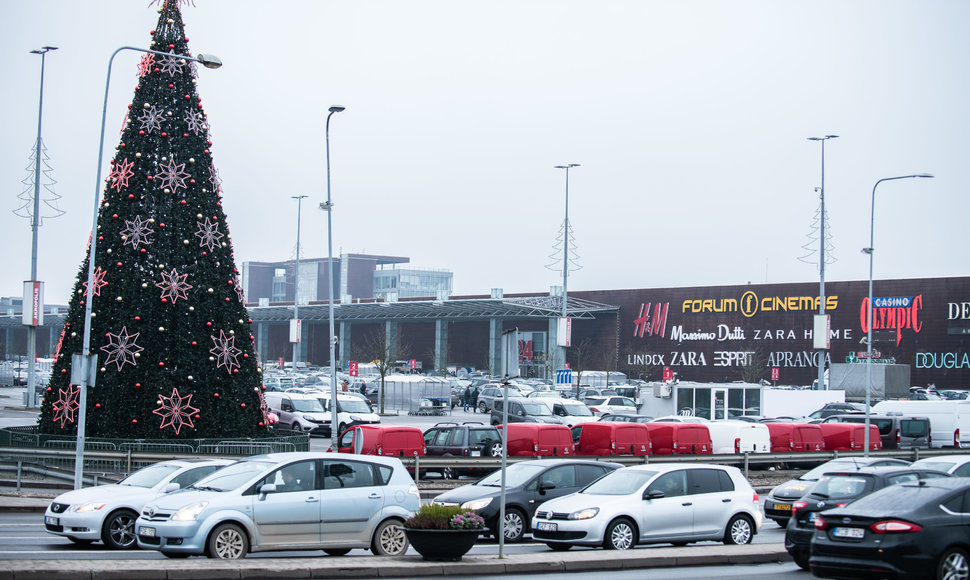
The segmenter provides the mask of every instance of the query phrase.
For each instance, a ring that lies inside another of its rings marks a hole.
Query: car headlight
[[[350,417],[351,421],[358,422],[362,421],[364,420],[360,417],[355,415],[350,415]]]
[[[583,520],[590,519],[596,516],[599,512],[599,508],[593,507],[577,511],[569,514],[567,519],[572,520]]]
[[[463,503],[460,507],[467,510],[478,510],[483,508],[487,506],[492,502],[493,498],[483,498],[481,499],[473,500]]]
[[[192,521],[196,520],[201,512],[208,504],[208,502],[199,502],[181,508],[174,513],[171,519],[174,521]]]
[[[100,510],[104,508],[106,504],[104,503],[88,503],[86,504],[82,504],[70,507],[69,511],[80,513],[84,513],[96,511]]]
[[[303,419],[310,422],[315,422],[314,419],[316,419],[312,416],[308,415],[303,415]]]

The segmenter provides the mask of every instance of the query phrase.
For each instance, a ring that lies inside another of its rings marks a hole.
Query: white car
[[[738,468],[720,465],[650,464],[626,467],[607,474],[579,492],[544,502],[537,508],[532,522],[533,540],[546,543],[552,550],[566,550],[573,546],[601,546],[607,549],[629,549],[638,544],[671,543],[678,546],[693,542],[711,540],[722,541],[726,544],[748,544],[762,527],[762,516],[757,494]]]
[[[380,424],[380,418],[378,414],[374,413],[365,399],[346,393],[338,393],[336,405],[338,426],[337,434],[341,434],[348,428],[358,425],[367,424]],[[331,393],[326,392],[317,394],[317,398],[323,406],[327,414],[333,413],[330,405]]]
[[[582,402],[572,399],[550,398],[543,398],[542,401],[546,403],[551,409],[554,415],[558,416],[564,424],[571,428],[578,424],[597,421],[598,417],[594,414],[588,406]]]
[[[583,401],[597,417],[606,414],[634,414],[638,413],[637,405],[633,400],[627,397],[619,396],[604,396],[600,397],[587,397]]]
[[[56,497],[45,512],[45,527],[47,532],[65,537],[78,544],[85,544],[101,540],[106,547],[113,549],[130,549],[135,547],[134,522],[145,504],[171,492],[186,487],[234,462],[230,460],[212,459],[208,460],[175,460],[156,463],[133,473],[116,484],[101,485],[70,491]]]

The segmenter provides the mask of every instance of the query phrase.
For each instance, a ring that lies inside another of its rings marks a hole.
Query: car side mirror
[[[181,487],[180,483],[170,482],[163,487],[162,492],[166,494],[179,490]]]
[[[657,499],[665,497],[664,491],[659,490],[649,490],[644,493],[643,499],[648,500]]]
[[[284,403],[283,405],[282,403],[281,409],[286,412],[291,412],[293,411],[293,407],[289,404]]]
[[[277,486],[274,484],[263,484],[259,489],[259,493],[260,499],[264,499],[267,494],[275,493],[277,490]]]
[[[553,483],[549,482],[541,482],[538,487],[538,492],[543,495],[548,490],[556,489],[557,486]]]

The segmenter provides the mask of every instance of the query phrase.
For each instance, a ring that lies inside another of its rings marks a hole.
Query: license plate
[[[775,503],[773,509],[780,511],[791,511],[791,505],[789,504],[779,504]]]
[[[143,527],[139,529],[139,535],[147,537],[155,537],[156,533],[156,529],[152,527]]]
[[[541,522],[537,524],[537,528],[539,531],[552,532],[556,532],[558,528],[556,523],[551,523]]]
[[[815,521],[817,516],[817,512],[810,512],[808,517],[808,521],[810,522],[814,522]]]
[[[840,527],[836,527],[833,531],[833,536],[838,538],[861,539],[864,537],[864,529],[860,528]]]
[[[480,457],[481,455],[481,451],[479,450],[471,450],[470,456],[475,457]]]
[[[55,525],[53,526],[59,525],[59,518],[51,516],[45,516],[45,524],[50,525]]]

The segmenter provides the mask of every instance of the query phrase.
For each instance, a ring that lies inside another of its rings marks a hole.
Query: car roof
[[[345,453],[325,452],[281,452],[245,457],[239,461],[269,461],[275,463],[283,463],[293,461],[309,459],[324,459],[355,460],[381,463],[390,465],[401,460],[397,458],[388,456],[366,455],[353,455]]]
[[[564,464],[599,465],[602,465],[619,468],[624,466],[621,464],[612,462],[600,461],[589,459],[537,459],[523,462],[517,462],[515,465],[523,464],[536,465],[543,467]]]
[[[628,466],[624,469],[639,471],[657,471],[664,472],[682,469],[693,469],[710,468],[740,471],[738,468],[731,466],[707,463],[701,464],[669,463],[652,463]]]
[[[871,475],[882,475],[896,473],[923,472],[945,473],[941,471],[922,469],[918,466],[912,465],[894,465],[872,466],[867,466],[854,470],[840,470],[826,471],[823,476],[868,474]]]

